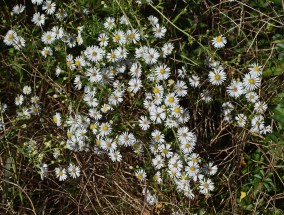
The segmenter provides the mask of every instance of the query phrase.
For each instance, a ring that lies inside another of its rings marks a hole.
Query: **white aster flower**
[[[23,12],[25,8],[25,6],[21,4],[18,5],[17,3],[17,5],[13,7],[12,12],[15,14],[19,14]]]
[[[51,15],[52,14],[55,12],[56,8],[56,3],[51,1],[52,0],[46,0],[43,4],[42,6],[42,10],[45,10],[47,14]]]
[[[45,24],[45,15],[43,14],[41,14],[38,12],[34,14],[32,20],[32,22],[38,26],[41,26]]]
[[[59,178],[59,181],[63,181],[66,180],[67,177],[66,170],[64,167],[63,170],[60,166],[60,168],[55,168],[56,177]]]
[[[237,80],[232,80],[231,84],[227,87],[227,92],[229,95],[230,96],[236,98],[237,98],[244,93],[243,86],[242,82],[236,81]]]
[[[80,176],[80,168],[79,167],[74,165],[75,164],[70,164],[68,168],[68,172],[71,177],[75,179],[76,178]]]
[[[248,73],[248,75],[247,73],[243,79],[243,86],[246,90],[250,90],[251,91],[256,89],[260,87],[260,81],[261,83],[260,77],[253,73]]]
[[[227,42],[227,40],[224,36],[220,35],[221,36],[218,36],[212,39],[212,43],[215,48],[220,48],[224,47]]]
[[[222,70],[213,70],[215,71],[210,71],[208,76],[209,78],[210,83],[212,83],[214,85],[221,85],[226,79],[226,73]]]

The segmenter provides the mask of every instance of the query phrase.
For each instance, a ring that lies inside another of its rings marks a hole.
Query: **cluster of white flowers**
[[[229,84],[226,88],[226,92],[228,96],[236,100],[239,100],[240,104],[249,103],[253,105],[253,114],[250,114],[251,122],[251,126],[250,131],[255,133],[264,134],[271,132],[271,126],[264,126],[264,117],[263,115],[267,109],[267,104],[263,101],[260,100],[260,93],[259,89],[261,85],[261,78],[263,67],[256,63],[252,63],[248,69],[248,73],[243,75],[242,81],[238,78],[236,79],[232,78]],[[218,61],[214,61],[210,60],[209,66],[211,70],[208,75],[209,82],[215,87],[219,86],[224,85],[227,79],[226,68]],[[223,113],[225,121],[231,122],[233,113],[235,109],[233,104],[230,102],[225,102],[223,105]],[[245,115],[245,113],[239,113],[235,116],[236,124],[241,127],[245,127],[248,123],[247,122],[248,116]],[[239,112],[238,110],[235,111]]]
[[[265,134],[271,131],[271,127],[264,125],[264,114],[267,108],[267,104],[260,100],[259,90],[261,85],[262,66],[255,63],[248,68],[249,72],[243,75],[242,79],[233,77],[227,73],[227,69],[221,62],[210,59],[208,65],[208,75],[204,78],[196,74],[189,74],[185,66],[175,70],[170,59],[174,52],[174,44],[170,42],[162,43],[161,39],[166,37],[167,30],[156,16],[148,16],[148,29],[136,29],[131,26],[128,17],[123,16],[119,19],[110,16],[105,19],[104,28],[98,35],[94,43],[86,45],[83,36],[85,32],[84,26],[78,26],[76,34],[69,32],[61,26],[57,25],[42,31],[41,40],[43,60],[51,58],[57,63],[54,73],[54,78],[68,78],[73,84],[73,89],[81,98],[74,109],[73,104],[69,101],[68,113],[60,110],[51,114],[51,121],[56,129],[64,130],[66,134],[62,143],[66,149],[75,152],[93,152],[99,156],[107,156],[113,162],[122,162],[126,153],[133,153],[138,157],[144,156],[151,160],[153,175],[148,174],[148,168],[142,166],[135,169],[133,173],[143,186],[147,180],[154,182],[158,186],[162,186],[164,182],[170,183],[179,192],[192,200],[198,192],[207,196],[214,190],[214,184],[210,177],[218,172],[216,166],[194,151],[199,142],[195,130],[189,126],[190,112],[188,106],[181,105],[183,101],[188,101],[191,91],[200,91],[199,100],[209,104],[215,95],[211,92],[216,88],[225,87],[227,101],[223,103],[223,120],[240,127],[248,127],[248,119],[251,119],[249,130],[254,133]],[[33,89],[28,85],[23,87],[22,94],[18,94],[15,99],[15,105],[19,108],[18,116],[26,118],[40,114],[39,98],[35,96],[30,98]],[[45,14],[38,12],[33,15],[32,22],[37,26],[42,28],[45,24],[45,17],[54,14],[57,19],[62,20],[66,17],[66,12],[50,0],[31,0],[36,7],[41,7]],[[59,166],[55,168],[55,174],[59,181],[65,181],[67,177],[76,178],[80,176],[81,169],[73,163],[67,167]],[[9,30],[4,38],[4,43],[20,51],[25,45],[25,40],[13,30]],[[253,105],[253,111],[248,116],[244,109],[235,108],[232,101],[243,101]],[[58,62],[54,55],[59,51],[56,47],[58,43],[67,48],[64,62]],[[149,190],[142,190],[149,205],[157,204],[158,197]],[[212,39],[213,46],[217,48],[223,48],[228,40],[222,35]],[[30,140],[25,145],[29,153],[38,153],[40,149],[36,141]],[[41,179],[48,176],[48,166],[45,162],[39,164]],[[13,13],[18,14],[24,12],[25,6],[18,5],[13,8]],[[57,148],[52,148],[53,156],[56,160],[60,156],[61,150]],[[74,54],[78,45],[83,49],[78,55]],[[201,83],[210,83],[204,88]],[[86,8],[83,13],[89,14]]]

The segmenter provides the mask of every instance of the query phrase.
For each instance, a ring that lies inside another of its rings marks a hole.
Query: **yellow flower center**
[[[163,74],[165,74],[165,69],[160,69],[160,73]]]
[[[58,120],[56,116],[54,118],[53,116],[53,120],[56,124],[58,121]]]
[[[159,90],[156,86],[153,91],[155,93],[159,93]]]
[[[143,176],[140,172],[138,175],[137,173],[137,178],[140,179],[144,178],[143,177]]]
[[[107,131],[108,130],[108,126],[104,125],[100,128],[104,131]]]
[[[221,76],[218,74],[215,75],[215,80],[217,80],[217,81],[221,79]]]
[[[174,107],[174,112],[176,113],[180,113],[180,108],[176,107],[175,109]]]
[[[46,55],[50,54],[49,53],[49,51],[45,50],[44,53]]]
[[[132,33],[128,36],[132,39],[136,38],[134,37],[136,36]]]
[[[252,78],[250,79],[249,80],[249,84],[254,84],[255,82],[256,81]]]
[[[209,184],[208,183],[204,183],[204,188],[208,189],[209,188]]]
[[[94,124],[90,124],[90,128],[92,131],[95,127],[95,125]]]
[[[119,41],[121,38],[119,35],[115,35],[115,41]]]
[[[8,38],[11,40],[13,39],[13,34],[9,34]]]
[[[113,59],[116,57],[114,53],[111,53],[110,57]]]
[[[259,71],[259,67],[258,66],[254,66],[253,70],[256,72],[258,72]]]
[[[170,97],[168,100],[168,102],[173,103],[174,101],[174,97]]]
[[[186,143],[185,146],[185,148],[189,149],[191,146],[189,143]]]
[[[51,38],[51,35],[47,35],[47,40],[51,40],[52,36]]]
[[[216,40],[219,44],[220,43],[223,41],[222,36],[221,38],[220,36],[216,38]]]
[[[166,148],[162,150],[163,155],[164,154],[167,154],[168,152],[168,150]]]
[[[192,160],[195,164],[196,163],[198,162],[197,158],[192,158]]]
[[[80,61],[76,60],[75,63],[76,66],[80,66]]]
[[[96,57],[97,56],[97,52],[93,51],[92,54],[92,56]]]
[[[194,166],[190,166],[190,170],[193,171],[195,171],[195,167]]]
[[[97,139],[96,141],[96,145],[101,145],[101,141]]]

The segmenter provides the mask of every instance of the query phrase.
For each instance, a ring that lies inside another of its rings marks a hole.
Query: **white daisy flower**
[[[112,130],[111,126],[108,122],[106,123],[101,123],[100,127],[99,125],[100,131],[100,135],[102,136],[106,136],[110,134]]]
[[[152,15],[150,15],[147,19],[149,20],[152,25],[154,25],[158,24],[159,21],[158,18]]]
[[[75,164],[70,164],[68,168],[68,172],[70,176],[74,179],[79,177],[80,176],[80,172],[81,172],[79,167],[74,165]]]
[[[13,7],[12,11],[14,14],[18,14],[22,13],[25,9],[25,6],[21,4],[18,5],[17,3],[17,5]]]
[[[129,41],[135,44],[140,40],[140,34],[138,30],[136,29],[130,29],[132,30],[128,30],[126,33],[128,41]]]
[[[199,167],[198,163],[190,161],[185,168],[185,170],[188,176],[192,178],[196,177],[198,175],[199,171]]]
[[[173,151],[172,153],[170,144],[162,144],[158,146],[158,149],[161,154],[162,157],[169,158],[173,155]]]
[[[114,32],[113,38],[113,42],[118,43],[121,45],[125,44],[126,43],[126,39],[125,34],[122,30],[118,30]]]
[[[141,116],[139,120],[139,126],[140,126],[142,130],[148,130],[150,127],[150,122],[146,116]]]
[[[200,82],[200,78],[196,75],[192,75],[189,79],[189,83],[192,87],[196,87],[195,88],[199,86]]]
[[[44,48],[41,52],[41,54],[45,57],[54,55],[53,54],[53,52],[51,48],[49,47],[44,47]]]
[[[121,47],[118,47],[114,52],[118,59],[122,60],[127,58],[128,53],[126,49]]]
[[[41,5],[43,1],[44,0],[31,0],[33,4]]]
[[[109,17],[107,18],[106,19],[104,25],[105,28],[109,30],[113,29],[115,26],[115,19],[113,17]]]
[[[173,107],[177,105],[179,101],[180,100],[176,97],[175,93],[171,93],[167,95],[165,99],[165,105],[170,106],[168,107]]]
[[[147,50],[143,49],[141,49],[142,53],[143,53],[143,57],[144,59],[146,64],[152,64],[157,63],[159,56],[160,56],[158,51],[154,48],[148,48]]]
[[[28,95],[31,93],[31,87],[26,85],[27,86],[24,86],[23,90],[23,94]]]
[[[155,71],[156,76],[158,80],[167,80],[170,75],[170,69],[167,65],[163,64],[159,64],[161,65],[156,66]]]
[[[230,85],[227,88],[227,92],[229,95],[230,96],[236,98],[237,98],[244,93],[243,86],[242,82],[236,81],[237,80],[232,80]]]
[[[239,127],[245,127],[247,119],[247,117],[243,114],[239,114],[235,117],[235,121],[236,120]]]
[[[82,88],[82,84],[81,77],[78,75],[77,75],[74,80],[75,89],[80,90]]]
[[[165,142],[164,135],[165,134],[163,134],[158,130],[154,130],[151,134],[152,137],[154,141],[160,143],[164,143]]]
[[[24,100],[24,99],[23,95],[17,95],[17,97],[15,99],[15,103],[17,106],[22,105],[22,104]]]
[[[208,76],[209,78],[210,83],[214,85],[221,85],[226,79],[226,73],[222,70],[213,70],[215,71],[210,71]]]
[[[6,34],[4,38],[4,43],[7,45],[13,45],[15,38],[17,38],[17,33],[13,30],[9,30]]]
[[[182,142],[180,147],[184,155],[185,154],[189,154],[194,150],[196,143],[193,141],[188,141],[186,142]]]
[[[56,37],[57,36],[53,33],[55,32],[49,31],[48,31],[44,33],[43,34],[41,38],[42,42],[45,44],[51,44],[55,41]]]
[[[224,47],[227,42],[227,39],[223,36],[221,35],[212,39],[212,43],[215,48],[220,48]]]
[[[142,168],[141,170],[137,170],[135,173],[135,175],[139,181],[144,181],[146,178],[146,173]]]
[[[57,39],[61,39],[63,37],[64,31],[62,27],[61,27],[56,26],[52,27],[51,31],[52,31],[56,38]]]
[[[248,74],[247,73],[243,79],[243,86],[246,90],[250,90],[251,91],[256,89],[260,87],[261,82],[260,77],[255,74],[249,73]]]
[[[244,96],[246,96],[246,100],[250,102],[255,103],[257,100],[258,102],[259,96],[254,92],[249,92]]]
[[[38,12],[34,14],[32,20],[32,22],[38,26],[41,26],[45,24],[45,15],[43,14],[41,14]]]
[[[171,43],[165,43],[162,48],[162,53],[163,51],[164,56],[170,55],[172,52],[174,48],[173,44]]]
[[[256,63],[254,63],[250,65],[249,69],[250,73],[257,75],[255,76],[260,76],[262,73],[263,69],[264,68]]]
[[[207,179],[204,179],[200,181],[199,190],[200,188],[200,193],[204,194],[208,194],[209,192],[214,190],[214,183],[209,179],[205,180]]]
[[[178,96],[183,97],[187,95],[187,91],[188,87],[187,87],[185,82],[183,81],[177,81],[174,87],[175,91],[175,92],[177,95]]]
[[[122,156],[120,152],[118,151],[110,151],[109,154],[110,159],[114,162],[120,162],[122,160]]]
[[[254,111],[257,113],[263,114],[267,109],[267,104],[264,102],[259,101],[255,103],[254,106]]]
[[[57,126],[60,126],[61,124],[61,117],[60,113],[56,113],[53,117],[53,122],[56,123]]]
[[[85,51],[84,52],[84,53],[87,58],[88,59],[93,62],[97,62],[102,60],[104,56],[104,50],[97,46],[90,46],[88,47],[87,47]]]
[[[140,79],[134,78],[132,79],[130,79],[128,84],[129,86],[130,93],[131,92],[135,93],[133,94],[137,93],[142,86],[142,81]]]
[[[67,179],[66,169],[64,167],[63,170],[60,166],[59,168],[55,168],[56,177],[59,178],[59,181],[63,181]]]
[[[162,38],[164,37],[167,30],[164,26],[160,26],[159,24],[155,24],[153,27],[152,31],[153,31],[155,39],[156,38]]]
[[[104,33],[100,33],[102,34],[99,34],[98,38],[99,44],[101,47],[106,47],[108,44],[108,38],[106,34]]]
[[[109,152],[115,151],[117,148],[117,144],[110,138],[105,138],[107,139],[103,139],[101,143],[101,148],[106,151]]]
[[[109,54],[108,52],[107,54],[107,58],[110,62],[114,63],[114,62],[118,61],[118,57],[115,53],[115,50],[110,50]]]
[[[166,119],[166,114],[164,109],[160,107],[157,107],[150,110],[150,119],[154,122],[158,123],[159,124]]]
[[[80,67],[78,68],[86,66],[86,62],[83,56],[77,56],[74,60],[74,62],[75,66]]]
[[[52,14],[55,12],[56,8],[56,3],[55,3],[50,0],[46,0],[43,4],[42,6],[42,10],[45,10],[47,14],[51,15]]]

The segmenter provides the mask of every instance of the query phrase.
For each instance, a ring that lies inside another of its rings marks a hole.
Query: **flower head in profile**
[[[18,5],[17,3],[16,7],[15,5],[12,10],[14,14],[18,14],[22,13],[25,9],[25,6],[21,4]]]
[[[60,113],[56,113],[53,117],[53,122],[56,123],[57,126],[60,126],[61,124],[61,117]]]
[[[227,42],[227,40],[223,35],[219,35],[221,36],[218,36],[212,39],[212,41],[211,41],[213,46],[216,48],[220,48],[224,47]]]

